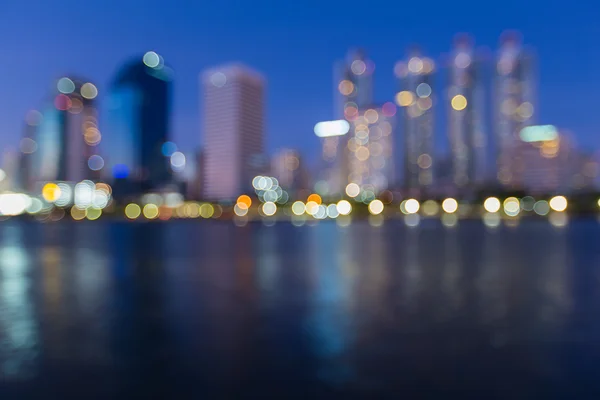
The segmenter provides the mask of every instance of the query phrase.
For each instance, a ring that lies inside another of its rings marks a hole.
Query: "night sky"
[[[467,32],[474,36],[476,45],[495,51],[500,34],[507,29],[519,29],[526,43],[536,50],[539,69],[538,122],[553,124],[572,131],[581,147],[599,149],[600,103],[600,46],[600,6],[593,1],[524,0],[492,1],[362,1],[312,0],[296,1],[104,0],[98,1],[0,0],[0,150],[17,146],[26,112],[41,106],[59,77],[70,74],[85,77],[97,84],[101,97],[119,67],[130,58],[150,50],[158,52],[175,71],[172,136],[184,151],[192,151],[202,143],[199,96],[199,72],[208,67],[233,61],[240,61],[262,72],[268,78],[267,141],[269,151],[285,146],[298,148],[309,157],[318,152],[318,142],[312,131],[315,122],[333,118],[333,63],[353,47],[364,47],[375,64],[375,92],[377,101],[392,101],[395,90],[393,66],[411,44],[419,44],[426,55],[440,61],[450,50],[455,33]],[[446,145],[445,120],[441,117],[436,124],[437,149],[442,152]]]

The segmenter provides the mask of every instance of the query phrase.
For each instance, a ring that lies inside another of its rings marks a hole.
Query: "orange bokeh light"
[[[319,205],[323,202],[322,201],[321,197],[317,194],[312,194],[308,196],[307,203],[312,201]]]

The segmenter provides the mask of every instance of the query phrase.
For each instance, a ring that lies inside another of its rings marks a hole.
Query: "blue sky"
[[[192,151],[202,143],[199,95],[199,73],[207,67],[239,60],[267,76],[267,149],[272,150],[284,146],[298,148],[309,157],[318,151],[318,142],[312,131],[315,122],[331,118],[333,114],[332,64],[352,47],[363,46],[376,64],[376,99],[382,101],[391,100],[396,89],[392,71],[396,60],[404,58],[406,48],[418,43],[427,55],[439,61],[448,52],[455,33],[468,32],[475,38],[476,45],[495,50],[501,33],[507,29],[518,29],[523,35],[525,43],[535,48],[539,67],[538,123],[551,123],[573,132],[581,147],[599,148],[600,105],[600,48],[597,43],[600,36],[600,6],[591,2],[537,1],[403,1],[307,0],[300,2],[281,1],[113,0],[92,1],[0,0],[0,89],[0,149],[17,146],[25,112],[40,107],[59,76],[70,74],[86,77],[98,85],[101,97],[119,67],[130,58],[151,49],[160,53],[175,71],[172,133],[176,142],[187,151]],[[443,151],[446,142],[442,112],[435,132],[438,150]]]

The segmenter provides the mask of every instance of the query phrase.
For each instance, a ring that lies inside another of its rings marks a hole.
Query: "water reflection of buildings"
[[[25,379],[33,377],[36,373],[39,366],[40,356],[40,328],[38,323],[33,301],[33,285],[31,279],[31,267],[33,263],[30,257],[31,253],[24,248],[23,226],[17,225],[3,228],[3,238],[0,251],[0,311],[0,332],[2,332],[2,339],[0,343],[0,376],[8,381]]]

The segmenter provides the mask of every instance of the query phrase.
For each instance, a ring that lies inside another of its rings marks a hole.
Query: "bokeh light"
[[[549,201],[549,205],[552,210],[558,212],[562,212],[566,210],[568,205],[567,199],[563,196],[555,196]]]
[[[382,213],[384,209],[384,205],[382,201],[378,199],[375,199],[369,203],[368,208],[369,212],[373,215],[378,215]]]
[[[142,211],[140,206],[139,205],[134,203],[131,203],[126,206],[124,211],[127,218],[132,220],[136,219],[140,216]]]
[[[457,111],[461,111],[465,109],[467,106],[467,100],[465,96],[459,94],[454,96],[451,101],[451,105],[453,109]]]
[[[337,209],[340,215],[346,216],[349,215],[352,211],[352,205],[346,200],[342,200],[337,203]]]
[[[143,208],[143,214],[145,218],[150,219],[155,219],[158,217],[159,213],[159,207],[155,204],[146,204]]]
[[[96,98],[98,94],[98,90],[97,90],[96,86],[91,83],[86,83],[81,86],[80,92],[82,97],[89,100]]]
[[[484,202],[484,208],[487,212],[492,213],[496,213],[500,210],[501,206],[500,200],[498,198],[494,197],[488,197]]]
[[[274,216],[277,211],[277,205],[273,202],[267,202],[263,204],[262,209],[263,213],[267,216]]]
[[[412,199],[405,200],[403,210],[406,214],[414,214],[418,212],[420,208],[420,203],[415,199],[410,198]]]
[[[520,210],[520,201],[515,197],[510,197],[506,199],[505,199],[503,203],[503,206],[505,214],[509,216],[516,216],[519,214]]]
[[[61,191],[58,185],[54,183],[48,183],[43,186],[42,191],[42,195],[45,200],[52,203],[56,201],[60,196],[61,195]]]
[[[458,201],[453,198],[446,198],[442,203],[442,208],[446,213],[450,214],[455,213],[458,209]]]

